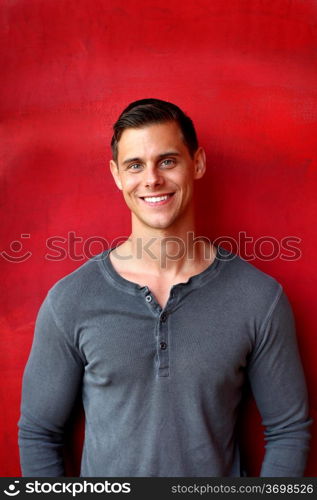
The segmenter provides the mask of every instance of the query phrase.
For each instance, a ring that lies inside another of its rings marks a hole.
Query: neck
[[[134,269],[158,276],[162,275],[176,276],[182,274],[188,274],[199,265],[205,267],[207,267],[214,256],[214,250],[212,245],[207,238],[197,237],[193,214],[189,214],[185,221],[183,220],[179,223],[175,223],[171,227],[162,229],[158,228],[153,228],[145,225],[138,219],[134,220],[132,216],[132,231],[127,241],[125,242],[116,250],[117,254],[126,257],[129,255],[129,266],[133,265]]]

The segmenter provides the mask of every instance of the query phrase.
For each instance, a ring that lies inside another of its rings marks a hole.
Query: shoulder
[[[258,310],[263,312],[268,310],[273,307],[283,293],[283,287],[274,277],[260,270],[254,265],[238,256],[221,248],[219,254],[221,272],[219,274],[219,278],[226,288],[226,292],[230,297],[236,301],[246,310]]]
[[[88,301],[90,297],[95,295],[100,287],[104,287],[106,283],[104,275],[102,272],[102,262],[108,252],[106,250],[90,259],[79,267],[56,282],[48,291],[47,297],[54,309],[72,309],[74,304],[79,305],[84,301]]]

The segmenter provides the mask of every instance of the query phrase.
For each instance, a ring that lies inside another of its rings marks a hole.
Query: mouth
[[[167,204],[172,198],[173,197],[175,193],[165,193],[167,194],[163,194],[154,196],[139,197],[143,202],[149,206],[159,206]]]

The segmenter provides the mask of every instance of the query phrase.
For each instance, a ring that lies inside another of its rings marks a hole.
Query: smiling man
[[[188,235],[194,235],[194,216],[193,195],[194,181],[202,177],[205,171],[205,154],[203,149],[196,144],[196,135],[188,140],[189,145],[193,141],[193,147],[186,144],[180,126],[173,120],[150,124],[144,127],[126,128],[121,132],[119,119],[117,136],[115,135],[112,143],[114,160],[110,162],[111,172],[118,187],[122,192],[126,203],[131,211],[132,223],[132,232],[128,240],[113,251],[109,257],[113,265],[120,274],[130,280],[145,284],[150,288],[162,309],[167,301],[171,286],[187,280],[192,276],[198,274],[210,265],[215,256],[215,249],[203,239],[199,242],[193,237],[190,249]],[[149,249],[143,252],[142,259],[138,257],[138,249]],[[185,122],[190,131],[189,118],[184,117]],[[121,145],[118,149],[118,139]],[[191,259],[187,255],[194,255]]]
[[[24,375],[19,437],[22,471],[25,476],[60,476],[64,474],[62,455],[65,427],[77,394],[81,391],[85,413],[85,438],[81,471],[82,476],[126,477],[141,476],[239,476],[245,474],[239,455],[239,438],[236,427],[244,384],[250,384],[265,427],[266,449],[261,476],[302,476],[308,449],[310,420],[308,416],[306,388],[297,346],[291,309],[280,284],[240,258],[212,245],[206,238],[198,238],[195,232],[194,185],[205,174],[206,162],[204,150],[199,146],[192,121],[176,105],[157,99],[144,99],[130,104],[122,113],[114,126],[110,167],[114,180],[131,212],[131,234],[125,242],[98,255],[55,284],[49,292],[39,311],[31,354]]]

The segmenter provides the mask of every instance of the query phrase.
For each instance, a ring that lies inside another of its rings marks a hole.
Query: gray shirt
[[[64,474],[62,455],[63,431],[77,395],[81,390],[85,415],[85,438],[80,475],[90,477],[177,476],[241,476],[237,434],[235,430],[243,386],[249,380],[265,428],[266,450],[261,476],[301,476],[304,470],[309,438],[306,388],[296,342],[292,312],[281,286],[272,278],[238,257],[218,248],[216,259],[207,269],[187,281],[173,286],[166,306],[162,309],[148,288],[126,280],[116,272],[108,256],[111,249],[99,254],[59,281],[51,288],[39,311],[31,353],[24,373],[21,417],[19,421],[19,442],[23,476],[60,476]]]

